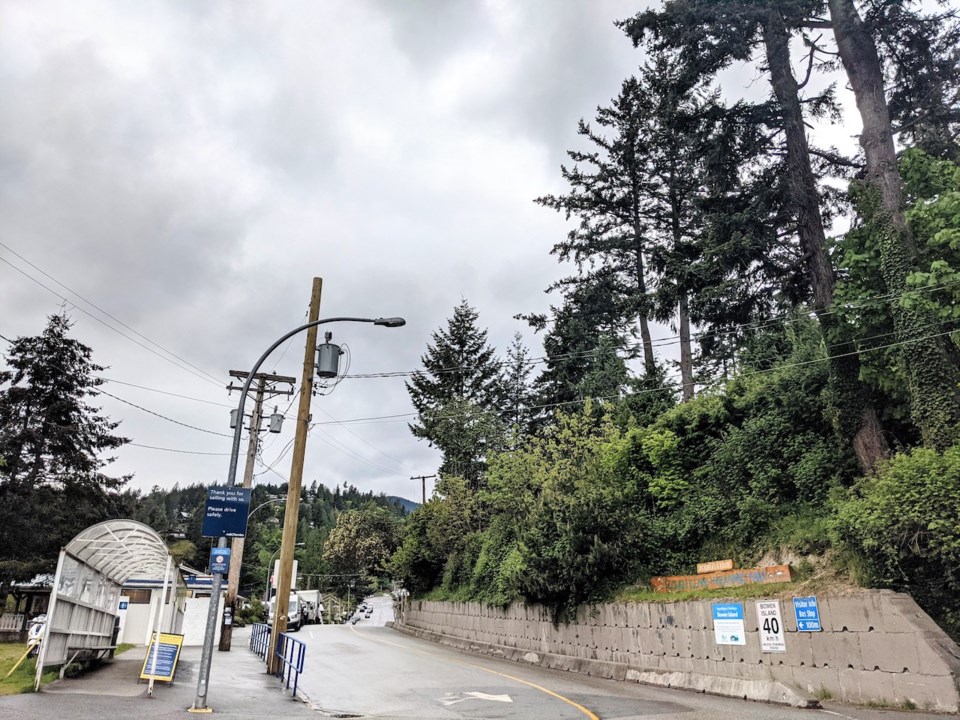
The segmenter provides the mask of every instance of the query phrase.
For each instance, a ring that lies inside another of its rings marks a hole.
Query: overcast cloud
[[[136,405],[201,428],[228,433],[227,371],[247,369],[273,340],[303,320],[314,274],[325,279],[321,315],[403,315],[407,327],[392,330],[362,325],[331,326],[335,340],[350,345],[353,374],[415,369],[432,331],[441,326],[462,297],[470,300],[500,351],[520,329],[537,355],[541,344],[513,315],[547,308],[543,289],[565,272],[548,253],[565,231],[564,219],[532,203],[534,196],[561,190],[559,170],[566,149],[576,144],[576,121],[613,97],[643,58],[612,24],[650,4],[633,0],[409,0],[230,2],[0,2],[0,93],[4,121],[0,141],[0,298],[0,333],[8,337],[37,334],[62,301],[22,272],[68,298],[76,337],[91,346],[107,377],[153,390],[110,383],[104,389]],[[419,499],[419,485],[408,476],[436,471],[438,455],[413,437],[402,419],[315,427],[308,446],[305,482],[339,483]],[[198,455],[126,446],[112,472],[135,474],[135,487],[223,481],[230,439],[185,428],[105,396],[102,405],[134,442]],[[345,380],[331,395],[314,399],[314,421],[324,422],[410,413],[402,378]],[[86,304],[43,272],[210,376],[187,373],[106,327],[112,325],[145,346],[153,345]],[[293,422],[278,436],[268,436],[261,455],[286,478]],[[303,335],[266,365],[299,380]],[[755,96],[768,92],[748,68],[730,71]],[[283,482],[261,465],[258,480]]]

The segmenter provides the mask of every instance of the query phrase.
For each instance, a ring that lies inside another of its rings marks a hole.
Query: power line
[[[192,451],[148,445],[134,442],[129,442],[124,445],[142,448],[173,453],[208,456],[228,456],[230,453],[220,453],[208,452]]]
[[[765,319],[739,324],[727,329],[691,333],[690,340],[735,333],[744,330],[762,330],[780,324],[801,322],[806,319],[797,317],[797,309]],[[846,311],[867,307],[886,301],[899,299],[914,293],[925,293],[960,285],[960,281],[928,285],[904,291],[880,295],[857,302],[846,303],[842,309]],[[591,349],[530,358],[522,364],[529,366],[545,363],[591,356],[597,353],[597,349]],[[342,379],[370,379],[404,377],[424,372],[424,370],[401,370],[375,373],[344,375]],[[678,334],[656,338],[651,341],[653,347],[666,347],[679,344],[680,338]],[[465,364],[456,366],[444,367],[430,372],[435,375],[473,369],[476,365]],[[631,343],[623,346],[622,350],[635,351],[643,350],[643,343]],[[842,311],[838,308],[821,312],[809,311],[818,317],[835,314]]]
[[[97,376],[109,383],[131,387],[156,393],[206,404],[232,409],[236,406],[228,404],[221,403],[191,396],[184,395],[137,384],[121,381],[103,376]]]
[[[154,342],[110,315],[68,288],[67,290],[117,322],[161,349],[184,364],[182,365],[122,332],[115,327],[70,300],[47,285],[15,265],[5,258],[0,256],[0,260],[30,280],[86,315],[124,338],[177,367],[205,381],[219,386],[219,382],[215,381],[212,376]],[[67,287],[38,268],[36,269],[62,286]],[[6,246],[0,243],[18,257],[23,258]],[[34,267],[31,262],[23,260]]]
[[[232,435],[210,430],[182,422],[119,397],[101,389],[96,389],[96,393],[105,395],[128,405],[172,423],[198,431],[227,438],[232,438]]]
[[[330,418],[333,423],[341,427],[366,445],[380,454],[408,470],[411,470],[410,466],[378,448],[367,441],[348,427],[340,422],[329,413],[321,408],[318,408],[323,414]]]

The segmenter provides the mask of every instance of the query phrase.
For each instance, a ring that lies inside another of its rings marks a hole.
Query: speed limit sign
[[[775,600],[756,601],[757,616],[759,623],[759,633],[762,652],[773,653],[779,653],[786,652],[786,647],[783,624],[780,609],[779,601]]]

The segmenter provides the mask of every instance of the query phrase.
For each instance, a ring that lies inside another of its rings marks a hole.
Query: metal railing
[[[249,649],[260,657],[261,660],[266,661],[270,637],[270,626],[262,623],[253,623],[249,644]]]
[[[280,633],[276,650],[277,664],[276,676],[284,681],[285,689],[290,689],[296,697],[299,677],[303,671],[306,647],[304,643],[291,637],[285,633]],[[251,627],[251,634],[248,648],[266,663],[270,641],[271,628],[268,624],[254,623]]]
[[[291,637],[285,633],[280,633],[276,651],[277,661],[277,677],[284,681],[286,689],[291,689],[291,679],[292,681],[292,695],[296,697],[299,676],[303,671],[306,647],[304,643]]]

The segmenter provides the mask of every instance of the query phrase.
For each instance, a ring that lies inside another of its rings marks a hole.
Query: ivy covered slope
[[[446,329],[435,333],[410,391],[420,417],[410,428],[444,454],[435,495],[405,520],[390,567],[412,593],[506,604],[515,601],[546,604],[562,620],[580,603],[606,600],[659,574],[692,572],[697,561],[731,557],[743,564],[787,556],[842,582],[907,590],[951,632],[960,637],[960,234],[960,28],[955,18],[909,0],[758,0],[754,2],[670,0],[617,24],[646,55],[637,75],[625,80],[616,96],[575,128],[577,146],[560,172],[567,189],[535,202],[568,218],[570,230],[550,251],[573,273],[547,289],[558,299],[549,313],[517,316],[543,335],[543,357],[515,344],[500,360],[472,308],[461,303]],[[856,153],[819,146],[812,128],[843,120],[840,94],[857,116],[840,129],[860,142]],[[719,85],[724,71],[745,62],[770,91],[764,100]],[[473,338],[475,352],[451,352],[451,337]],[[657,337],[655,322],[671,328]]]

